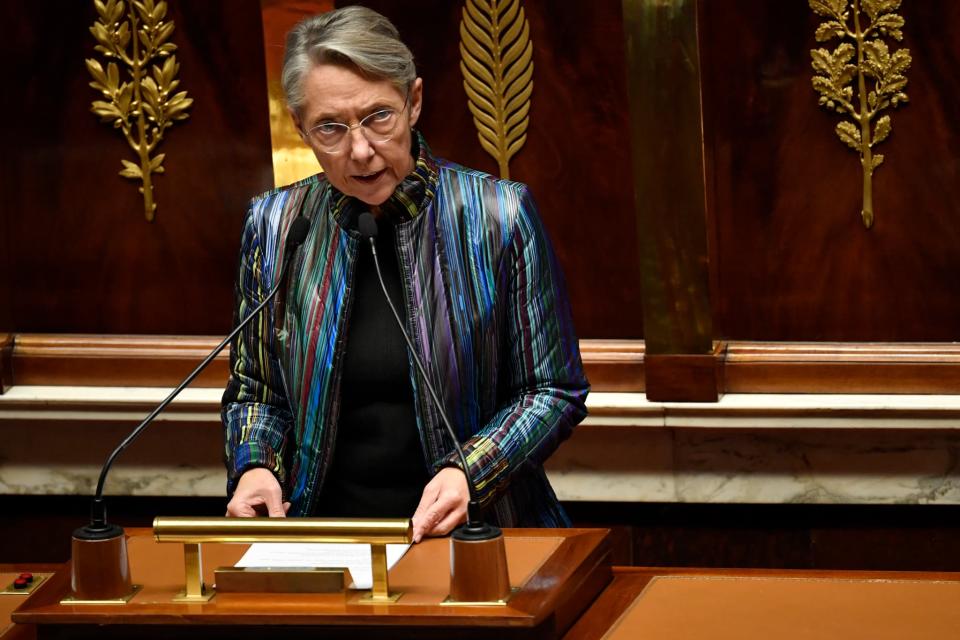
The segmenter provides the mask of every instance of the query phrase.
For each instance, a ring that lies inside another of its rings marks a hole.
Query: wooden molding
[[[718,344],[714,354],[646,354],[642,340],[581,340],[582,361],[594,392],[647,393],[651,401],[712,401],[724,393],[845,393],[960,394],[960,343],[771,343],[739,341]],[[217,345],[219,338],[204,336],[167,336],[0,334],[0,385],[111,386],[173,387]],[[224,351],[200,377],[194,386],[223,388],[228,374],[229,356]]]
[[[646,393],[648,400],[656,402],[717,402],[724,391],[723,376],[724,371],[722,350],[718,349],[712,354],[647,354],[645,363],[646,379]]]
[[[725,386],[727,393],[839,393],[960,394],[960,345],[952,343],[767,343],[731,342],[727,344],[724,364]]]
[[[218,343],[220,339],[206,336],[167,336],[18,334],[15,341],[12,360],[14,382],[19,385],[146,386],[168,387],[174,386],[187,376]],[[229,353],[225,349],[195,381],[195,386],[220,387],[225,385],[229,367]]]
[[[14,341],[14,335],[7,333],[0,333],[0,395],[6,392],[7,389],[13,385],[13,380],[12,357]]]
[[[203,336],[156,336],[17,334],[12,354],[13,374],[18,385],[147,386],[175,386],[218,344],[219,338]],[[643,342],[630,340],[582,340],[581,352],[587,374],[595,391],[643,392]],[[198,379],[194,386],[224,387],[228,375],[229,357],[225,350]]]
[[[644,356],[645,352],[643,340],[612,340],[586,339],[580,341],[581,356],[586,374],[593,391],[616,392],[643,392],[645,388]]]

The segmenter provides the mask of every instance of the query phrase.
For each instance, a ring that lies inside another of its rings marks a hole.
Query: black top
[[[363,240],[357,261],[340,392],[340,409],[332,458],[314,515],[320,517],[412,517],[429,477],[417,426],[406,343],[383,295],[368,244]],[[382,215],[378,222],[377,252],[386,287],[401,319],[405,319],[406,309],[396,253],[394,225]]]

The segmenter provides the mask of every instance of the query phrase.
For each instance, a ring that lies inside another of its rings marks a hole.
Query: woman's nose
[[[350,138],[349,142],[351,159],[358,161],[369,159],[374,153],[373,147],[364,134],[362,125],[350,130],[348,134]]]

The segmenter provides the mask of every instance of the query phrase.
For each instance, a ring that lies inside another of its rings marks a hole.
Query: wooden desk
[[[621,640],[639,638],[646,640],[870,640],[941,640],[960,637],[960,573],[786,571],[782,570],[726,570],[615,568],[612,582],[563,640]]]
[[[465,637],[509,639],[514,638],[560,638],[611,580],[610,553],[607,530],[586,529],[526,530],[504,530],[511,584],[519,589],[505,606],[442,606],[449,590],[449,539],[431,539],[412,547],[390,572],[391,590],[405,593],[396,604],[360,604],[360,591],[343,594],[254,594],[220,593],[203,605],[170,602],[183,585],[183,557],[181,545],[156,543],[148,531],[131,531],[128,549],[133,581],[144,587],[127,605],[61,605],[60,600],[69,593],[69,571],[61,571],[11,615],[16,623],[36,625],[38,639],[55,638],[213,638],[276,637],[281,626],[284,636],[300,638],[430,638]],[[247,545],[203,544],[205,581],[212,585],[214,568],[235,563]]]
[[[391,571],[391,586],[407,594],[396,604],[371,606],[357,603],[358,595],[219,594],[208,604],[176,605],[169,600],[182,585],[182,556],[179,545],[158,545],[146,534],[131,537],[130,553],[134,578],[145,586],[127,607],[68,607],[57,604],[68,588],[68,572],[62,571],[13,615],[22,625],[8,627],[2,640],[40,638],[159,638],[276,637],[280,626],[289,637],[362,638],[557,638],[576,640],[639,638],[646,640],[755,639],[804,640],[938,640],[960,636],[960,573],[747,570],[609,567],[606,532],[590,530],[506,530],[512,584],[522,587],[506,607],[444,607],[438,603],[446,596],[447,539],[430,540],[414,547]],[[209,581],[215,566],[236,561],[246,545],[205,545],[205,567]],[[38,568],[25,566],[6,571]]]

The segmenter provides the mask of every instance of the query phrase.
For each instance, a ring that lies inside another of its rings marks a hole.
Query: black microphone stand
[[[465,452],[455,432],[399,315],[389,295],[381,273],[376,247],[377,223],[372,213],[362,213],[358,219],[358,229],[370,246],[378,279],[389,307],[398,325],[426,388],[458,455],[467,483],[470,497],[467,508],[467,522],[452,532],[453,545],[450,601],[474,603],[506,601],[510,593],[502,531],[497,527],[484,521]]]
[[[310,220],[301,216],[294,219],[287,234],[284,252],[284,260],[275,285],[259,305],[241,322],[230,333],[111,453],[101,470],[91,507],[89,524],[74,530],[72,545],[72,585],[75,599],[103,601],[121,600],[132,595],[126,551],[124,530],[119,526],[107,522],[103,491],[107,475],[117,457],[133,443],[152,422],[216,357],[274,298],[283,285],[292,256],[305,239],[310,227]]]

